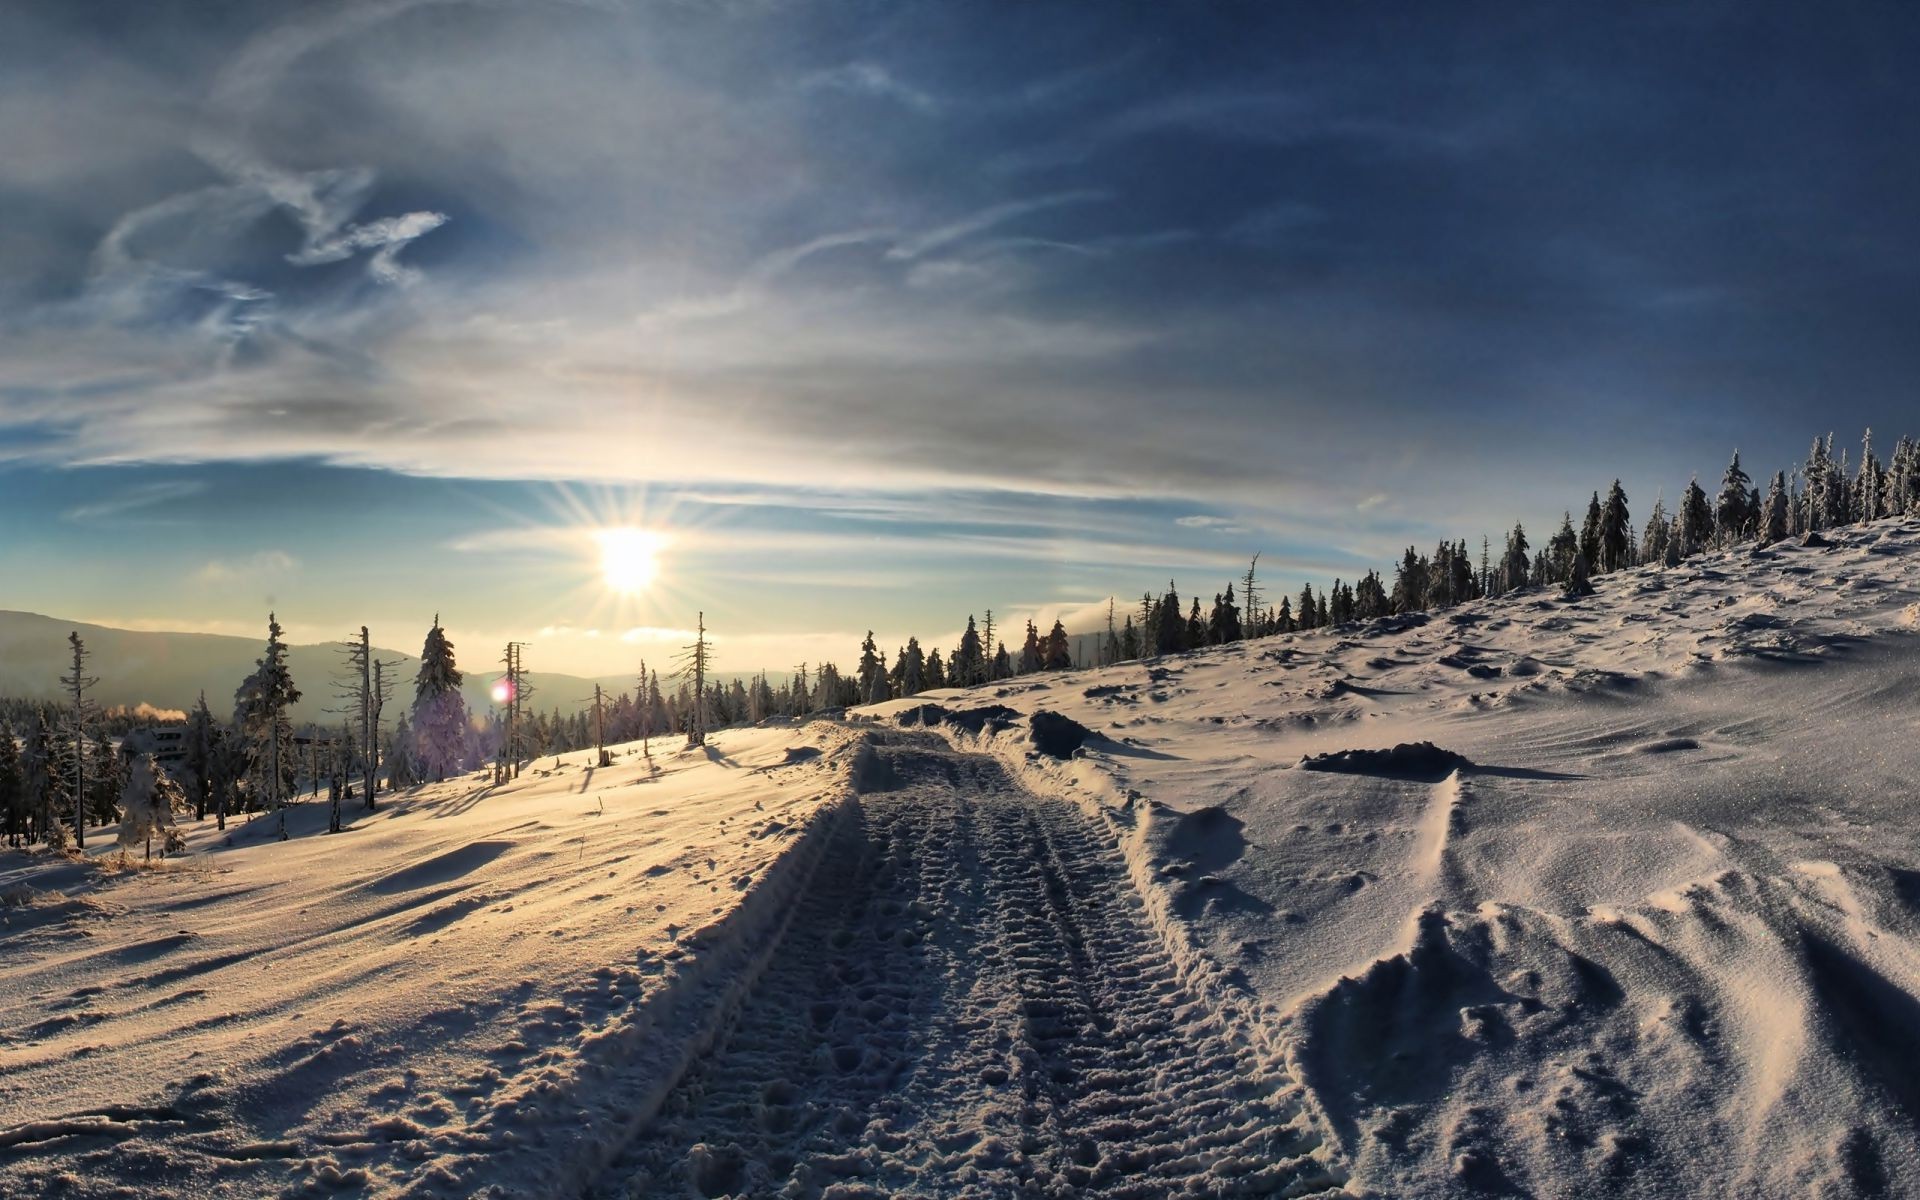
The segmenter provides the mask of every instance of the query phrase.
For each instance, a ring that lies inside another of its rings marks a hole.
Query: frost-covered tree
[[[915,696],[925,689],[925,655],[916,637],[910,637],[907,644],[902,650],[897,665],[896,695],[905,697]]]
[[[1615,478],[1601,511],[1598,534],[1600,570],[1604,573],[1619,571],[1630,565],[1630,553],[1632,542],[1631,522],[1627,497],[1619,480]]]
[[[1529,583],[1528,569],[1529,565],[1528,553],[1530,546],[1522,524],[1517,521],[1512,531],[1508,534],[1500,570],[1500,584],[1502,592],[1526,587]]]
[[[1370,570],[1357,586],[1355,594],[1355,617],[1362,620],[1371,620],[1387,615],[1390,609],[1390,602],[1382,580],[1377,571]]]
[[[977,629],[973,615],[969,614],[966,627],[950,659],[948,673],[950,683],[954,686],[971,686],[985,681],[986,669],[986,657],[981,637]]]
[[[928,652],[926,663],[926,690],[937,690],[949,686],[948,671],[939,649],[935,648]]]
[[[1201,612],[1199,599],[1196,594],[1191,603],[1191,608],[1186,624],[1184,638],[1185,646],[1190,649],[1202,648],[1208,644],[1207,626]]]
[[[992,664],[993,678],[998,679],[1006,678],[1013,674],[1011,659],[1005,643],[1001,641],[998,645]]]
[[[1642,563],[1660,563],[1664,561],[1670,526],[1670,516],[1665,509],[1663,495],[1657,495],[1656,501],[1643,532],[1639,555]]]
[[[1872,447],[1872,435],[1870,427],[1864,434],[1861,460],[1853,491],[1853,508],[1855,520],[1870,521],[1889,514],[1884,506],[1885,476]]]
[[[1579,535],[1578,550],[1586,556],[1590,570],[1603,561],[1601,542],[1601,527],[1603,519],[1603,508],[1596,490],[1592,495]]]
[[[1678,566],[1682,559],[1683,537],[1680,526],[1682,520],[1677,514],[1672,520],[1665,542],[1662,558],[1662,565],[1669,568]]]
[[[1141,657],[1139,630],[1135,627],[1131,613],[1124,620],[1120,638],[1120,657],[1123,662],[1133,660]]]
[[[216,726],[203,690],[189,716],[184,735],[185,767],[196,820],[204,820],[213,798],[213,761]]]
[[[86,673],[86,662],[90,655],[77,631],[71,631],[68,639],[72,655],[70,672],[59,679],[69,696],[66,731],[72,771],[73,832],[77,846],[84,848],[87,819],[88,781],[88,725],[96,712],[86,693],[98,680]]]
[[[1579,540],[1571,521],[1570,511],[1564,511],[1562,525],[1549,542],[1546,550],[1551,566],[1551,581],[1564,583],[1570,578],[1574,559],[1580,551]]]
[[[426,637],[416,678],[412,717],[415,757],[423,773],[437,782],[465,769],[470,761],[472,739],[466,706],[459,690],[464,678],[456,663],[453,645],[435,616],[434,623]]]
[[[1721,487],[1715,505],[1716,541],[1723,546],[1752,536],[1756,514],[1749,513],[1751,480],[1741,467],[1739,452],[1736,450],[1723,476]]]
[[[50,846],[64,848],[68,841],[65,826],[59,815],[68,797],[68,780],[51,726],[42,712],[36,712],[25,741],[22,756],[22,768],[26,783],[26,806],[34,835]]]
[[[25,836],[27,819],[26,781],[22,767],[21,751],[11,722],[0,720],[0,818],[8,846],[20,846]]]
[[[1044,648],[1041,642],[1039,632],[1030,618],[1026,623],[1026,632],[1017,667],[1018,674],[1029,674],[1041,670],[1044,663]]]
[[[1590,581],[1590,573],[1584,550],[1577,550],[1563,594],[1570,599],[1594,594],[1594,589]]]
[[[387,750],[388,784],[390,790],[398,790],[415,785],[419,780],[415,761],[414,738],[407,716],[403,713],[398,719]]]
[[[1061,621],[1056,619],[1046,638],[1043,650],[1043,670],[1064,670],[1073,666],[1068,636]]]
[[[88,820],[94,824],[110,824],[120,819],[119,798],[125,784],[129,764],[116,749],[104,733],[98,733],[93,740],[86,785],[87,797],[85,809]]]
[[[293,752],[293,727],[287,710],[302,697],[287,668],[287,649],[275,614],[270,613],[266,648],[253,673],[242,682],[235,695],[235,722],[248,748],[257,792],[269,810],[280,810],[280,835],[287,837],[283,801],[292,794],[297,760]]]
[[[1704,492],[1694,477],[1683,493],[1677,517],[1677,528],[1680,540],[1679,553],[1683,558],[1699,552],[1712,542],[1714,527],[1713,513]]]
[[[1230,581],[1223,596],[1216,599],[1209,630],[1210,640],[1217,644],[1240,641],[1243,635],[1242,623],[1233,585]]]
[[[151,859],[153,838],[161,837],[163,854],[182,851],[186,843],[174,819],[175,809],[185,806],[186,798],[178,784],[168,777],[152,754],[142,754],[134,765],[118,802],[124,813],[117,842],[124,851],[144,844],[146,859]]]
[[[1155,630],[1155,653],[1161,655],[1177,653],[1185,648],[1186,627],[1182,617],[1179,595],[1171,579],[1168,590],[1159,602],[1156,616],[1157,624]]]
[[[1789,517],[1790,501],[1784,472],[1776,472],[1761,510],[1758,531],[1758,541],[1762,546],[1781,541],[1789,536]]]

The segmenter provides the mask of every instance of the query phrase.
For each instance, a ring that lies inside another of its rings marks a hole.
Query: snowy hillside
[[[888,703],[843,720],[722,732],[706,751],[622,752],[608,771],[546,759],[513,786],[464,779],[407,793],[340,836],[195,829],[190,855],[152,871],[98,872],[43,855],[0,854],[0,1193],[28,1195],[783,1196],[1859,1196],[1920,1194],[1920,837],[1913,817],[1920,753],[1920,520],[1830,532],[1831,546],[1774,545],[1609,575],[1577,602],[1538,589],[1454,609]]]

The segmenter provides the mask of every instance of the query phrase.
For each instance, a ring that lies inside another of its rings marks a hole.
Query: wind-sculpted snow
[[[1920,1195],[1920,826],[1912,815],[1920,762],[1920,521],[1896,520],[1829,532],[1810,542],[1704,555],[1681,565],[1598,576],[1590,598],[1537,590],[1459,608],[934,697],[954,709],[994,702],[1067,716],[1099,735],[1064,763],[1033,754],[1011,718],[1000,731],[939,730],[968,751],[998,754],[1027,786],[1099,813],[1124,851],[1142,903],[1183,969],[1245,992],[1248,1026],[1280,1047],[1354,1192],[1381,1196],[1696,1197]]]
[[[543,762],[505,788],[474,778],[418,789],[329,838],[320,805],[297,810],[287,844],[242,822],[226,841],[194,825],[189,856],[143,871],[0,853],[0,1195],[757,1196],[1201,1196],[1866,1197],[1920,1194],[1920,827],[1913,815],[1920,760],[1920,521],[1892,521],[1597,578],[1587,598],[1535,590],[1445,611],[920,697],[798,726],[722,731],[704,752],[619,753],[612,768]]]

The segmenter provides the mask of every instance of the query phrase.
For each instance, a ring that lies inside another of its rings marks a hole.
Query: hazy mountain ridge
[[[100,680],[88,695],[102,706],[149,704],[162,709],[189,709],[203,690],[216,717],[230,717],[234,690],[253,669],[264,648],[264,639],[214,634],[128,630],[17,611],[0,611],[0,696],[53,700],[63,695],[59,679],[70,668],[69,632],[78,631],[91,655],[87,669]],[[345,671],[339,642],[290,646],[289,666],[303,697],[292,709],[295,724],[338,722],[335,679]],[[635,689],[634,677],[607,676],[596,679],[552,672],[528,671],[529,706],[542,711],[574,712],[590,704],[596,682],[614,695]],[[389,721],[410,704],[419,655],[375,646],[376,659],[400,664],[389,669],[393,700],[386,711]],[[463,662],[463,693],[470,710],[483,712],[491,702],[488,690],[501,673],[495,663]]]

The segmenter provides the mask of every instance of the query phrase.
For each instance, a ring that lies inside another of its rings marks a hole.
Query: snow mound
[[[1401,743],[1386,749],[1355,749],[1304,756],[1297,765],[1304,770],[1436,781],[1463,767],[1472,765],[1464,756],[1426,741],[1412,743]]]

